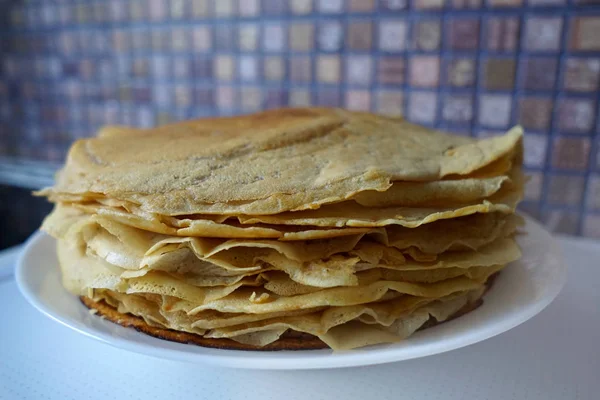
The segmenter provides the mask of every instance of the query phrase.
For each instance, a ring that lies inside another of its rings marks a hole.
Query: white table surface
[[[569,267],[568,282],[559,297],[543,312],[524,324],[495,338],[461,349],[425,358],[378,366],[332,370],[294,371],[255,371],[226,369],[166,361],[122,351],[80,335],[43,316],[24,301],[12,278],[0,278],[0,399],[256,399],[266,400],[275,399],[396,399],[551,400],[600,399],[600,243],[582,239],[560,238]],[[15,253],[0,254],[0,264],[14,263]]]

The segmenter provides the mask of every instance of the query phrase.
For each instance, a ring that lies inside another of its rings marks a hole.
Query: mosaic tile
[[[535,7],[540,6],[540,7],[549,6],[556,6],[563,5],[565,4],[567,0],[528,0],[528,4],[531,6]]]
[[[151,0],[147,3],[149,19],[153,21],[161,21],[166,19],[167,15],[167,5],[165,0]]]
[[[293,82],[302,82],[307,83],[311,81],[312,76],[311,57],[309,56],[295,56],[290,58],[288,66],[289,70],[289,79]]]
[[[314,43],[314,25],[310,23],[293,23],[290,25],[289,38],[289,46],[291,50],[298,51],[308,51],[312,50]]]
[[[196,78],[204,79],[208,78],[212,78],[212,73],[213,67],[211,58],[204,56],[198,56],[200,57],[195,57],[192,63],[193,67],[193,73]]]
[[[511,108],[512,98],[508,95],[486,94],[479,97],[479,113],[478,115],[480,124],[485,126],[501,128],[506,128],[510,121]]]
[[[531,129],[545,131],[549,130],[552,113],[553,103],[551,98],[533,97],[526,97],[520,99],[518,110],[519,114],[518,119],[518,123],[522,125],[525,130]]]
[[[312,12],[312,0],[290,0],[290,7],[293,14],[300,15],[304,15],[308,14]]]
[[[174,89],[175,104],[180,107],[187,107],[192,105],[192,92],[191,88],[186,85],[176,85]]]
[[[317,81],[324,83],[338,83],[340,80],[340,60],[339,56],[331,55],[320,55],[317,59],[316,69]]]
[[[371,83],[373,61],[371,55],[350,55],[345,60],[345,80],[350,84],[363,85],[367,85]]]
[[[549,177],[548,192],[547,200],[549,204],[556,205],[576,206],[582,201],[585,185],[585,181],[584,177],[579,176],[551,174]]]
[[[262,34],[262,46],[265,51],[270,52],[274,52],[281,51],[284,49],[286,41],[284,29],[281,25],[270,24],[264,26]]]
[[[189,11],[187,5],[188,7],[188,0],[169,0],[169,13],[171,18],[175,20],[182,19],[187,15]]]
[[[170,31],[166,29],[161,29],[157,30],[151,30],[151,37],[152,49],[158,51],[165,50],[169,50],[171,45],[171,40]]]
[[[275,0],[262,0],[262,11],[267,15],[281,15],[287,13],[287,1]]]
[[[542,220],[547,229],[557,233],[568,234],[573,235],[577,233],[578,229],[580,216],[579,213],[562,210],[545,210],[542,214]]]
[[[216,106],[220,109],[232,109],[235,105],[235,99],[238,98],[235,93],[234,88],[229,86],[217,86],[216,91]]]
[[[408,5],[408,1],[406,0],[381,0],[379,3],[380,9],[383,11],[394,11],[406,9]]]
[[[582,133],[591,133],[594,126],[596,110],[596,106],[593,99],[564,98],[559,100],[558,105],[558,125],[560,130],[565,132]]]
[[[264,59],[263,64],[263,75],[265,80],[272,81],[282,81],[286,73],[285,69],[285,65],[282,57],[278,56],[269,56]]]
[[[448,122],[465,124],[470,123],[473,117],[473,99],[471,95],[467,94],[455,94],[449,93],[444,96],[442,110],[442,117],[444,121]]]
[[[564,169],[580,170],[582,171],[586,169],[589,161],[591,143],[589,138],[559,137],[554,140],[552,151],[552,165],[557,168]]]
[[[403,57],[384,56],[380,58],[378,63],[378,67],[377,76],[378,82],[386,84],[400,84],[404,83],[405,79],[405,61]]]
[[[600,211],[600,175],[593,175],[588,178],[588,183],[586,199],[586,204],[588,209],[595,211]]]
[[[289,94],[289,106],[299,107],[308,106],[312,104],[311,99],[311,94],[309,90],[305,89],[292,89]]]
[[[518,42],[519,36],[520,20],[516,17],[490,17],[486,23],[486,44],[488,50],[508,52],[516,50]]]
[[[279,108],[283,107],[287,105],[287,91],[279,89],[269,89],[265,91],[264,108],[268,109],[273,108]]]
[[[193,2],[191,3],[192,15],[193,17],[198,19],[202,19],[206,18],[210,16],[210,5],[209,0],[190,0]]]
[[[263,102],[263,95],[262,91],[260,87],[241,87],[240,92],[240,105],[242,110],[247,113],[259,111],[261,110]]]
[[[131,32],[130,37],[130,41],[131,49],[135,51],[145,51],[151,49],[151,37],[148,30],[144,29],[137,29],[132,31]]]
[[[218,55],[214,58],[213,67],[214,77],[220,81],[229,81],[233,80],[235,72],[235,66],[234,61],[232,56],[226,55]]]
[[[413,0],[412,6],[416,9],[423,9],[428,10],[439,9],[443,8],[444,2],[444,0]]]
[[[515,83],[515,60],[512,58],[488,58],[483,63],[483,88],[494,90],[511,90]]]
[[[375,6],[376,0],[349,0],[349,11],[354,12],[368,12],[374,10]]]
[[[259,65],[257,57],[253,55],[243,55],[238,60],[238,71],[240,80],[244,82],[250,82],[257,81],[259,76]]]
[[[409,66],[410,76],[409,81],[412,86],[419,87],[436,87],[439,82],[440,60],[438,56],[412,56],[409,60]]]
[[[195,104],[201,107],[208,107],[213,105],[214,101],[214,94],[212,88],[203,87],[195,88]]]
[[[382,114],[390,115],[395,116],[400,116],[404,114],[404,96],[402,91],[395,91],[388,90],[384,91],[377,91],[376,107],[376,111]]]
[[[447,26],[447,30],[446,34],[449,48],[453,50],[473,50],[477,49],[479,41],[479,31],[480,27],[478,18],[465,18],[461,17],[457,18],[452,17],[448,19]]]
[[[216,17],[225,18],[233,16],[235,10],[233,0],[219,0],[214,2],[214,14]]]
[[[582,234],[587,237],[594,238],[600,238],[600,215],[593,215],[589,214],[583,217]]]
[[[492,8],[508,8],[519,7],[523,5],[523,0],[486,0],[487,5]]]
[[[146,6],[145,2],[138,0],[129,0],[129,18],[133,21],[141,21],[147,19],[147,15],[148,9]]]
[[[329,51],[336,51],[341,49],[343,41],[344,34],[342,24],[336,21],[332,21],[330,22],[326,22],[319,25],[318,34],[318,42],[320,50]]]
[[[596,58],[568,58],[565,63],[565,69],[566,71],[564,75],[563,88],[567,90],[581,92],[594,92],[598,90],[600,73],[600,59]]]
[[[190,45],[191,39],[189,35],[187,30],[183,28],[176,28],[171,31],[171,49],[175,51],[187,51],[191,47]]]
[[[316,5],[318,11],[324,14],[336,14],[341,13],[344,9],[344,0],[316,0]]]
[[[563,25],[563,21],[562,17],[532,17],[526,19],[525,30],[522,46],[529,51],[558,51],[560,47],[560,42]]]
[[[548,136],[526,132],[524,139],[524,166],[539,168],[545,166],[548,143]]]
[[[204,26],[197,26],[193,28],[192,35],[193,48],[197,51],[206,51],[212,48],[212,34],[209,28]]]
[[[259,34],[258,25],[252,24],[244,24],[239,27],[238,32],[238,45],[240,50],[245,51],[255,51],[258,47]]]
[[[416,22],[413,26],[413,47],[418,50],[428,51],[439,50],[441,43],[441,20],[422,20]]]
[[[341,96],[340,92],[336,89],[320,89],[322,90],[317,90],[316,95],[316,104],[320,106],[329,107],[338,107],[342,105]]]
[[[473,85],[475,81],[476,73],[475,69],[476,65],[475,60],[471,58],[455,58],[449,60],[447,63],[446,81],[449,86],[458,87],[469,87]]]
[[[525,89],[544,90],[551,90],[554,88],[557,77],[557,70],[558,66],[557,59],[553,58],[530,58],[521,60],[521,65],[523,77],[522,80],[522,85]]]
[[[372,40],[373,35],[372,28],[372,23],[367,21],[355,21],[348,23],[346,31],[346,37],[345,44],[348,49],[353,50],[370,50],[372,46]]]
[[[528,172],[527,175],[529,180],[525,186],[524,191],[524,201],[538,201],[542,198],[542,193],[544,177],[543,173],[535,172]]]
[[[600,16],[581,16],[577,17],[572,17],[570,24],[569,41],[571,50],[586,51],[596,51],[600,50],[600,42],[598,39],[600,36]]]
[[[236,33],[232,27],[226,26],[216,26],[213,31],[214,37],[214,45],[216,49],[220,51],[224,51],[233,50],[236,46],[235,41]]]
[[[437,94],[429,92],[418,92],[414,91],[409,95],[408,112],[408,119],[417,123],[430,124],[434,124],[437,111]]]
[[[245,17],[251,17],[256,16],[260,14],[260,0],[238,0],[238,12],[240,16]]]
[[[350,90],[346,92],[346,93],[344,106],[348,109],[352,110],[365,111],[369,111],[371,108],[371,92],[367,90]]]
[[[379,26],[379,48],[383,51],[395,52],[405,50],[406,46],[407,32],[407,24],[405,20],[381,20]]]

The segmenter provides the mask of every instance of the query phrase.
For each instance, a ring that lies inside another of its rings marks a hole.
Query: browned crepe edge
[[[87,307],[106,319],[121,326],[133,328],[140,332],[157,338],[180,343],[197,345],[203,347],[233,350],[262,351],[297,350],[312,350],[329,348],[328,346],[317,337],[306,333],[290,330],[284,333],[278,340],[263,347],[258,347],[237,342],[233,340],[224,338],[220,339],[205,338],[197,334],[150,326],[140,317],[129,314],[120,313],[113,307],[102,301],[97,302],[85,296],[80,296],[81,302]],[[432,316],[418,330],[423,330],[457,318],[478,308],[483,302],[483,295],[479,299],[464,306],[444,321],[438,321]],[[486,288],[484,295],[490,289],[498,273],[490,277],[486,283]]]

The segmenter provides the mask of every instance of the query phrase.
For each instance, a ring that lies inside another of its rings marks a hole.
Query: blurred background
[[[0,248],[19,242],[34,230],[51,207],[44,201],[30,196],[30,190],[51,184],[53,174],[73,140],[93,135],[102,124],[123,124],[144,127],[203,116],[247,113],[273,107],[319,105],[404,115],[408,120],[465,135],[480,136],[501,133],[518,122],[525,128],[525,163],[531,179],[522,208],[556,232],[600,238],[600,168],[598,111],[600,64],[600,0],[125,0],[51,0],[0,1]]]

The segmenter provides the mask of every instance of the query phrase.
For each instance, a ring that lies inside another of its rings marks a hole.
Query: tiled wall
[[[600,0],[289,0],[121,0],[99,1],[40,0],[36,1],[1,1],[0,154],[60,162],[71,140],[92,134],[101,124],[116,123],[146,126],[205,115],[227,115],[272,107],[316,104],[403,114],[412,121],[461,133],[480,136],[503,131],[519,121],[526,128],[526,164],[531,177],[523,207],[557,231],[600,237],[600,158],[598,154],[598,111],[600,63]]]

